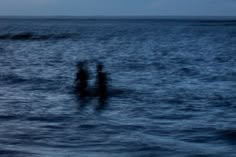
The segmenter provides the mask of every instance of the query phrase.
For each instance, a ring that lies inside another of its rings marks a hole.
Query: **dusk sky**
[[[54,15],[77,16],[102,16],[100,15],[109,16],[139,16],[137,15],[146,16],[151,15],[156,16],[160,15],[193,16],[236,16],[236,0],[0,0],[0,15],[6,16],[9,15],[45,16],[48,15],[54,16]]]

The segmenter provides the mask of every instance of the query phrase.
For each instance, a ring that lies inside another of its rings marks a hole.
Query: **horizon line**
[[[84,15],[80,16],[74,15],[0,15],[0,19],[6,18],[13,19],[28,19],[32,18],[41,19],[81,19],[147,19],[166,20],[236,20],[236,16],[206,16],[202,15],[198,16],[192,15],[152,15],[120,15],[122,16],[116,15],[110,15],[112,16],[106,15]]]

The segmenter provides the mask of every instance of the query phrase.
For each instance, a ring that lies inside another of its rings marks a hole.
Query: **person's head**
[[[81,68],[79,69],[83,68],[84,64],[82,61],[81,61],[77,63],[77,68]]]
[[[97,71],[102,71],[103,69],[103,64],[99,63],[97,65]]]
[[[87,62],[85,61],[79,61],[77,64],[77,68],[80,69],[86,69],[86,66]]]

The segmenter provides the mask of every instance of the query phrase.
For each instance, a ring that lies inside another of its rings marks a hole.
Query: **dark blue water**
[[[0,24],[0,156],[7,157],[67,157],[71,156],[94,157],[115,157],[184,156],[198,157],[209,156],[236,156],[236,25],[235,21],[169,21],[147,20],[95,20],[63,19],[13,20],[1,19]],[[82,101],[73,91],[77,61],[87,60],[90,71],[90,86],[94,86],[95,68],[97,61],[103,62],[111,80],[110,95],[105,104],[99,104],[97,98],[88,98]]]

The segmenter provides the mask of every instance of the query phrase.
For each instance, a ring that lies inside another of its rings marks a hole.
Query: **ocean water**
[[[206,156],[219,157],[236,157],[236,21],[186,21],[127,19],[18,19],[0,19],[0,157],[70,157],[74,156],[87,157],[152,157],[157,156],[202,157]],[[77,61],[87,60],[90,76],[90,88],[94,86],[96,62],[102,62],[109,77],[109,97],[104,104],[99,104],[97,97],[89,97],[82,100],[73,92]]]

